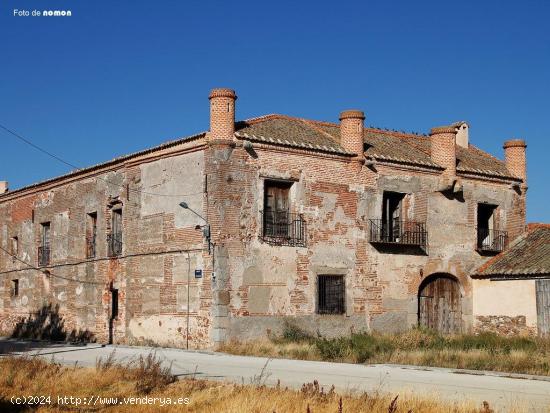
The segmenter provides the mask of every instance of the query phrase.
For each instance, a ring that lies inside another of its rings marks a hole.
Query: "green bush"
[[[282,336],[283,341],[292,342],[296,342],[311,341],[314,337],[309,333],[293,323],[285,319]]]
[[[339,338],[329,339],[323,338],[319,338],[315,340],[315,344],[317,348],[322,359],[327,361],[334,360],[340,360],[344,358],[349,352],[349,338],[345,337],[341,337]]]

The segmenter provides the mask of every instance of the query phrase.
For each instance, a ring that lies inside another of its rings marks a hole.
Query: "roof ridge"
[[[528,223],[527,226],[527,231],[530,232],[531,232],[538,229],[549,229],[550,231],[550,223]]]
[[[102,162],[72,170],[63,174],[26,185],[7,192],[3,194],[0,194],[0,198],[10,195],[44,185],[82,174],[91,172],[103,168],[125,162],[137,157],[164,150],[204,136],[208,133],[203,131],[195,134],[172,139],[163,143],[124,155],[118,156]]]

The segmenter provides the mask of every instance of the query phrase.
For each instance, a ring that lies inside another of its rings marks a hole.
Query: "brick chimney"
[[[456,127],[451,125],[452,126],[445,126],[432,128],[430,133],[431,155],[432,160],[437,164],[445,168],[442,175],[451,176],[456,176]]]
[[[234,90],[225,88],[216,88],[211,91],[209,96],[210,104],[210,129],[209,140],[232,140],[234,135],[235,127],[235,101],[237,97]]]
[[[346,150],[357,155],[356,160],[364,160],[364,143],[363,138],[364,122],[365,116],[363,112],[358,110],[347,110],[340,113],[340,132],[341,138],[340,142],[342,147]]]
[[[0,195],[5,193],[8,192],[9,188],[8,187],[8,182],[6,181],[0,181]]]
[[[527,146],[525,141],[520,139],[513,139],[505,142],[503,146],[505,153],[505,160],[507,168],[512,175],[523,180],[523,184],[526,185],[526,148]]]

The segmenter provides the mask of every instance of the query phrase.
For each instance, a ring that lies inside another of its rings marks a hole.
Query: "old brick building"
[[[148,343],[205,349],[230,338],[244,339],[279,331],[286,318],[318,334],[333,335],[365,330],[401,331],[419,323],[445,332],[470,331],[475,328],[472,272],[525,230],[525,142],[516,139],[505,143],[506,161],[499,160],[469,143],[467,122],[434,128],[428,136],[365,127],[363,111],[342,111],[339,125],[272,114],[235,123],[235,92],[217,88],[210,93],[210,131],[177,140],[141,152],[0,195],[0,304],[0,327],[3,332],[36,330],[55,320],[65,332],[92,334],[96,340],[131,344]]]

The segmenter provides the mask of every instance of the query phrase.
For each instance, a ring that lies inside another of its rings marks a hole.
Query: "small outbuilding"
[[[507,335],[524,334],[546,336],[550,336],[550,224],[529,224],[526,232],[515,240],[506,250],[485,263],[472,275],[474,327],[475,331],[491,331]]]

